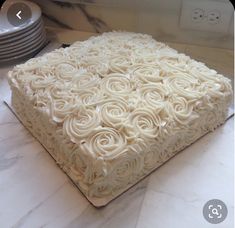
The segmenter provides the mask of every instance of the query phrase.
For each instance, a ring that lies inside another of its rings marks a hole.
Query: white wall
[[[140,32],[151,34],[157,39],[163,41],[167,41],[183,43],[188,43],[209,46],[233,49],[233,41],[234,27],[233,20],[231,20],[230,28],[226,34],[220,33],[203,31],[189,30],[182,29],[179,24],[179,20],[181,12],[182,0],[92,0],[67,0],[59,1],[63,4],[56,3],[46,0],[34,0],[41,6],[45,14],[50,18],[52,18],[73,29],[92,32],[96,31],[101,32],[114,29],[115,30],[124,30]],[[228,0],[211,0],[214,1],[224,2],[231,4]],[[208,0],[186,0],[189,1],[210,1]],[[87,15],[91,16],[95,20],[90,20]],[[81,2],[85,3],[85,5],[77,4]]]

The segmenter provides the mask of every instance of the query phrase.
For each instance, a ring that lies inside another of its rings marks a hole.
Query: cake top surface
[[[105,159],[113,159],[127,150],[141,150],[142,145],[165,141],[164,138],[173,135],[181,128],[190,128],[202,113],[214,108],[218,102],[228,103],[232,92],[229,80],[215,71],[183,54],[180,54],[175,50],[162,43],[156,41],[150,36],[141,34],[124,32],[109,32],[82,42],[76,42],[68,48],[61,48],[46,54],[41,57],[34,58],[21,65],[16,66],[9,74],[9,81],[12,86],[16,86],[26,95],[35,108],[43,112],[45,117],[54,123],[72,143],[79,145],[89,156]]]

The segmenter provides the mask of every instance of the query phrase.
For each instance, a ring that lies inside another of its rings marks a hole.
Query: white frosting
[[[125,122],[129,114],[129,107],[127,103],[123,100],[116,98],[118,99],[115,99],[105,102],[98,110],[100,113],[101,118],[106,126],[110,126],[117,129],[121,130],[125,125]]]
[[[87,109],[89,110],[83,110],[73,114],[75,115],[69,115],[65,120],[63,126],[64,133],[68,135],[70,137],[71,141],[75,143],[79,142],[80,139],[90,135],[94,129],[100,125],[100,119],[98,114],[96,111]]]
[[[96,198],[113,197],[119,194],[172,156],[177,152],[193,142],[207,132],[214,129],[225,120],[228,105],[231,99],[232,91],[230,81],[215,71],[211,70],[202,63],[192,60],[188,56],[181,54],[162,43],[157,42],[147,35],[121,32],[110,32],[83,42],[75,42],[71,47],[58,49],[41,57],[32,59],[25,63],[17,66],[9,74],[9,80],[13,93],[13,104],[21,120],[46,147],[56,160],[87,196]]]

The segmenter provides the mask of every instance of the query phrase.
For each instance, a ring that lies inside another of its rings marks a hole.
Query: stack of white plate
[[[0,64],[3,63],[29,58],[35,55],[38,51],[42,49],[46,42],[46,35],[45,30],[41,16],[41,11],[39,7],[35,3],[27,1],[11,0],[7,0],[3,5],[1,9],[0,16]],[[9,21],[8,22],[7,12],[9,8],[12,4],[19,3],[19,2],[27,5],[31,10],[32,17],[28,19],[26,23],[16,26],[11,25]]]

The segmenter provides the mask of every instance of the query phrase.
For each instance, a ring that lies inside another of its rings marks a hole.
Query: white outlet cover
[[[212,0],[196,0],[192,1],[188,0],[183,0],[182,3],[180,22],[180,26],[182,29],[201,30],[199,31],[217,32],[227,34],[229,29],[230,23],[233,17],[233,14],[234,10],[232,5],[229,1],[227,2],[219,2]],[[200,21],[193,21],[192,18],[192,14],[195,9],[199,9],[203,11],[204,13],[203,19]],[[208,20],[209,17],[211,12],[216,12],[220,15],[219,22],[217,23],[210,23]]]

